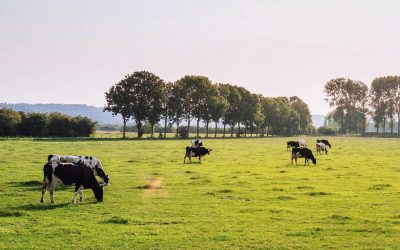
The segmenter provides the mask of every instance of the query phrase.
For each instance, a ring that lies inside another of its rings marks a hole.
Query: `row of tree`
[[[17,112],[3,107],[0,111],[0,136],[14,136],[18,135],[22,136],[43,137],[49,136],[54,137],[84,137],[89,136],[95,132],[96,123],[86,117],[79,116],[73,117],[59,113],[53,113],[49,114],[45,113],[31,113]]]
[[[370,88],[362,82],[349,79],[339,78],[330,80],[325,86],[326,99],[334,110],[330,112],[328,117],[334,120],[339,126],[339,132],[344,133],[365,133],[368,118],[372,118],[375,124],[377,134],[382,126],[384,134],[388,122],[392,134],[396,118],[398,125],[398,133],[400,136],[400,76],[389,76],[376,78],[372,82]]]
[[[311,117],[309,109],[306,103],[296,96],[288,98],[284,97],[270,98],[255,94],[242,87],[226,84],[214,84],[207,77],[188,75],[172,83],[165,83],[161,78],[150,72],[144,71],[139,71],[128,75],[109,89],[105,94],[107,103],[103,111],[111,111],[114,115],[119,114],[123,117],[123,134],[125,138],[126,123],[131,119],[135,120],[139,138],[143,132],[142,126],[146,121],[151,125],[152,137],[156,124],[163,120],[165,134],[167,127],[175,125],[178,132],[182,123],[186,121],[185,125],[188,132],[193,120],[195,123],[198,137],[200,122],[204,121],[207,137],[210,123],[214,123],[216,132],[219,123],[223,123],[223,136],[229,128],[231,137],[236,126],[239,135],[258,134],[290,135],[307,132],[311,126]]]

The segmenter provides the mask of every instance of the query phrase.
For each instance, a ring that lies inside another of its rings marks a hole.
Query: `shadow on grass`
[[[26,191],[40,191],[42,188],[43,182],[35,180],[29,180],[31,181],[13,182],[12,182],[7,183],[13,187],[17,187],[22,188]]]
[[[51,204],[28,204],[15,207],[13,209],[19,210],[32,211],[42,211],[51,210],[59,208],[63,208],[68,206],[71,204],[69,203],[53,204],[49,203]]]

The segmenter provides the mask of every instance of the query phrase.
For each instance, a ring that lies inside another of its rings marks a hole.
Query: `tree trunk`
[[[197,139],[199,136],[199,127],[200,119],[197,119]]]
[[[241,129],[240,126],[240,122],[238,122],[238,134],[240,138]]]
[[[231,126],[231,137],[233,137],[234,127],[235,126]]]
[[[187,116],[188,125],[187,123],[187,128],[188,138],[190,138],[190,131],[189,133],[190,129],[190,115]]]
[[[208,131],[209,123],[210,122],[206,121],[206,138],[208,138]]]
[[[141,138],[142,136],[142,130],[141,132],[142,126],[141,121],[136,121],[136,125],[137,129],[138,138]]]
[[[216,121],[215,124],[215,136],[214,136],[216,139],[217,135],[218,124]]]
[[[154,138],[154,130],[155,124],[152,124],[151,122],[151,138]]]
[[[176,136],[174,137],[178,138],[179,136],[179,121],[177,121],[176,124],[177,124],[176,131]]]
[[[223,129],[223,137],[225,137],[226,129],[226,124],[224,124]]]
[[[393,118],[392,116],[390,123],[391,133],[392,135],[393,133],[394,123]]]
[[[376,133],[378,136],[379,132],[379,122],[376,122]]]
[[[166,138],[167,124],[167,117],[165,117],[164,124],[164,138]]]
[[[398,117],[397,127],[398,125],[397,131],[397,135],[400,136],[400,117]]]
[[[127,119],[123,118],[123,139],[127,138],[126,137],[126,127]]]
[[[386,132],[386,118],[384,118],[383,121],[383,134],[387,133]]]

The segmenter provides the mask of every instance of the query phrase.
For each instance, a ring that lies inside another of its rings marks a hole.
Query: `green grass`
[[[398,139],[330,138],[333,146],[328,155],[317,156],[317,166],[303,166],[303,160],[299,160],[299,166],[291,165],[285,142],[292,138],[269,138],[259,139],[205,140],[205,145],[214,149],[201,163],[183,164],[184,147],[190,142],[183,140],[103,141],[62,141],[0,140],[0,248],[49,248],[108,249],[112,248],[143,249],[154,248],[169,249],[240,248],[275,249],[302,248],[306,249],[349,248],[363,248],[367,249],[398,248],[400,243],[400,152]],[[49,193],[44,204],[39,203],[41,192],[42,168],[49,153],[92,155],[100,158],[110,178],[111,186],[105,187],[104,202],[96,203],[91,190],[84,190],[85,201],[76,205],[71,204],[73,188],[58,189],[55,193],[56,204],[49,204]],[[306,138],[311,146],[316,138]]]

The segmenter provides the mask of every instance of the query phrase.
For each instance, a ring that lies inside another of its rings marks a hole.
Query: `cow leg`
[[[189,161],[191,164],[191,155],[190,154],[188,155]]]
[[[293,165],[293,161],[294,157],[292,153],[291,161],[291,165]]]
[[[199,156],[198,162],[201,163],[201,156]]]
[[[83,200],[83,190],[81,189],[79,190],[80,198],[80,202],[84,201]]]
[[[50,193],[50,197],[51,203],[55,203],[54,197],[54,193],[56,186],[55,182],[53,181],[50,185],[49,189]]]
[[[73,197],[73,203],[76,204],[76,196],[79,194],[77,193],[81,193],[81,191],[82,185],[78,184],[75,186],[75,191]]]
[[[43,185],[42,190],[42,194],[40,202],[43,203],[44,203],[44,197],[48,187],[47,186],[46,182],[44,182]]]

